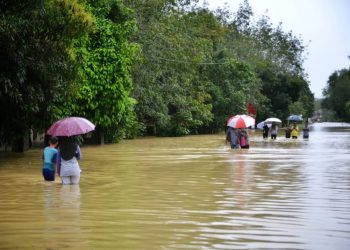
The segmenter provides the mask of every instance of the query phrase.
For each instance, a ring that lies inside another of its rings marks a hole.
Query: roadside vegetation
[[[302,39],[291,32],[284,32],[281,25],[274,27],[267,16],[255,17],[247,0],[234,13],[224,8],[213,11],[198,5],[196,0],[160,0],[144,1],[122,0],[45,0],[1,1],[0,6],[0,110],[2,116],[0,124],[0,144],[14,144],[26,137],[29,129],[44,132],[55,120],[67,116],[83,116],[97,125],[97,132],[105,135],[106,141],[114,142],[139,135],[176,136],[189,134],[214,133],[221,131],[225,126],[226,119],[233,114],[246,113],[248,103],[257,109],[257,120],[275,116],[285,120],[292,113],[301,114],[305,117],[311,117],[314,109],[314,99],[303,64],[307,48]],[[332,100],[343,92],[346,113],[340,108],[336,111],[340,118],[349,119],[350,115],[349,97],[341,89],[330,87],[325,91],[326,97],[325,105],[336,105]],[[339,72],[331,79],[347,86],[345,73]]]

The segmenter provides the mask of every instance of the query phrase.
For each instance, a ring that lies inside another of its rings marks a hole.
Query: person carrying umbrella
[[[263,128],[263,139],[267,139],[268,138],[269,128],[269,127],[265,121]]]
[[[299,130],[297,124],[295,123],[294,122],[293,127],[291,131],[292,140],[293,139],[297,139],[298,138],[298,134]]]
[[[81,158],[80,148],[77,142],[77,138],[76,136],[87,133],[95,129],[95,125],[88,120],[82,117],[68,117],[59,120],[53,123],[46,133],[52,136],[59,136],[58,165],[58,171],[61,177],[62,184],[78,184],[80,181],[80,174],[81,170],[78,162]]]
[[[229,142],[231,146],[232,149],[238,149],[240,148],[240,144],[239,135],[238,129],[233,128],[231,127],[227,127],[226,140],[226,142]]]
[[[78,162],[81,158],[80,148],[76,141],[76,138],[72,136],[73,137],[61,137],[59,140],[58,163],[59,174],[61,178],[63,185],[75,184],[79,184],[80,180],[80,174],[81,170]]]
[[[309,137],[309,131],[308,122],[305,122],[305,125],[303,129],[303,139],[308,139]]]
[[[291,136],[291,129],[288,125],[285,130],[285,137],[289,139]]]
[[[278,128],[277,124],[274,122],[273,121],[271,128],[271,139],[275,139],[277,138]]]
[[[240,134],[240,147],[243,149],[249,149],[249,137],[247,131],[245,129],[241,129]]]
[[[226,125],[228,127],[226,135],[226,142],[229,141],[231,145],[231,148],[240,148],[240,129],[250,127],[255,125],[255,120],[254,118],[247,115],[236,115],[229,118]]]

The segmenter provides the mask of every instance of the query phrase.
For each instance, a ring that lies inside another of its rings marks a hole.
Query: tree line
[[[274,116],[284,120],[291,113],[302,114],[306,117],[312,116],[314,97],[310,90],[303,64],[306,47],[301,38],[282,30],[282,24],[274,28],[267,15],[256,19],[248,1],[244,1],[235,12],[222,8],[212,11],[206,6],[199,6],[197,0],[156,0],[144,1],[122,0],[32,0],[12,1],[0,0],[0,107],[1,111],[0,134],[0,143],[12,143],[23,138],[30,128],[44,132],[54,120],[68,116],[83,116],[97,125],[97,131],[105,136],[107,141],[117,141],[123,138],[149,134],[164,136],[177,136],[189,134],[214,133],[222,130],[228,117],[235,114],[247,112],[247,104],[253,105],[257,111],[257,121]]]
[[[321,107],[327,110],[332,110],[335,114],[331,118],[334,120],[349,122],[350,120],[350,67],[339,70],[337,70],[330,75],[326,86],[323,91],[323,95],[324,97],[321,103]]]

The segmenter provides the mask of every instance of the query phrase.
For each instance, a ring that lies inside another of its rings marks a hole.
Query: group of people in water
[[[285,132],[285,137],[288,138],[297,139],[299,135],[299,128],[296,122],[292,124],[294,125],[286,127]],[[271,128],[271,139],[275,139],[277,138],[278,126],[276,123],[272,123]],[[307,121],[303,129],[303,139],[308,139],[309,137],[309,129]],[[265,123],[263,127],[263,138],[266,139],[268,138],[268,134],[270,130],[269,126]]]
[[[296,123],[294,123],[292,127],[287,127],[285,131],[285,137],[287,138],[298,139],[299,129]],[[303,129],[303,139],[308,139],[309,137],[309,129],[307,121]]]
[[[249,148],[249,137],[246,129],[241,129],[229,127],[227,127],[226,136],[226,143],[229,142],[231,146],[232,149],[243,148]],[[275,140],[277,139],[278,129],[278,124],[274,123],[273,123],[269,127],[267,123],[265,123],[262,129],[262,131],[263,139],[267,139],[269,137],[269,133],[270,133],[271,139]],[[285,137],[288,138],[297,139],[299,135],[299,128],[297,124],[298,123],[293,123],[292,126],[288,126],[285,130]],[[309,137],[309,130],[308,123],[306,122],[303,129],[303,139],[308,139]]]
[[[66,185],[73,184],[79,184],[80,178],[80,174],[81,170],[78,162],[81,158],[80,148],[77,141],[76,137],[62,137],[58,138],[54,136],[49,138],[49,145],[44,148],[42,156],[43,164],[42,173],[44,180],[49,181],[54,181],[56,175],[60,176],[62,184]]]
[[[238,149],[240,148],[245,149],[249,149],[249,138],[248,133],[246,129],[241,129],[237,128],[227,127],[226,136],[226,143],[229,142],[231,146],[232,149]]]

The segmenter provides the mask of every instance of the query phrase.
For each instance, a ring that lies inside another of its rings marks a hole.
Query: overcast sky
[[[350,61],[348,57],[350,54],[350,0],[248,0],[251,6],[255,16],[258,17],[265,14],[271,18],[271,22],[276,26],[281,22],[283,29],[287,32],[291,31],[295,36],[303,38],[304,45],[308,45],[304,68],[309,76],[310,88],[316,98],[322,98],[322,91],[326,86],[328,78],[334,71],[350,67]],[[214,10],[218,7],[223,7],[226,2],[232,13],[235,12],[240,3],[244,0],[205,0],[209,4],[209,8]],[[200,0],[202,4],[204,0]]]

